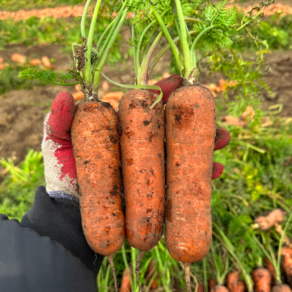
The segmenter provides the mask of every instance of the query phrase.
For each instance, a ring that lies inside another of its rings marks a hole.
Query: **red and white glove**
[[[42,150],[44,162],[44,168],[46,184],[46,189],[49,196],[56,198],[65,198],[78,201],[79,197],[77,182],[76,168],[70,132],[75,110],[74,100],[71,94],[68,92],[63,91],[63,92],[58,93],[53,102],[51,110],[45,118],[44,127],[44,134],[42,144]]]

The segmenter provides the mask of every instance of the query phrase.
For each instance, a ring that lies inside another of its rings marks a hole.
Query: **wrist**
[[[61,191],[49,191],[47,190],[48,195],[52,198],[57,199],[66,199],[71,200],[77,202],[79,202],[79,198],[74,195],[66,193],[67,192]]]

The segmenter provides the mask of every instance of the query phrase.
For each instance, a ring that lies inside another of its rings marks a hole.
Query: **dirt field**
[[[55,95],[61,90],[67,90],[73,93],[75,91],[73,87],[66,87],[66,88],[47,86],[49,87],[35,88],[31,90],[24,90],[12,91],[0,96],[1,103],[0,112],[0,156],[5,158],[13,156],[17,161],[21,161],[27,152],[28,147],[40,151],[42,136],[43,121],[45,114],[49,111],[50,105]],[[288,52],[278,52],[267,56],[267,61],[270,67],[270,71],[266,74],[265,79],[267,83],[275,93],[274,97],[264,95],[262,107],[265,111],[272,105],[282,103],[283,107],[282,116],[292,116],[292,51]],[[57,59],[55,65],[64,72],[71,67],[71,60],[69,56],[60,52],[60,48],[54,45],[27,47],[19,45],[7,46],[5,51],[0,51],[0,57],[7,59],[11,57],[13,53],[19,53],[32,58],[46,56]],[[133,83],[133,62],[129,60],[111,67],[107,66],[104,69],[104,73],[112,79],[118,82],[126,84]],[[217,83],[222,76],[219,74],[209,77],[206,72],[203,72],[200,77],[201,84]],[[170,56],[166,55],[159,64],[156,71],[161,75],[169,70]],[[129,37],[129,31],[124,31],[123,36],[126,41]],[[111,85],[109,90],[121,90]],[[290,3],[290,1],[280,1],[284,4]],[[126,50],[128,45],[124,44],[123,50]],[[242,4],[246,5],[252,2]]]

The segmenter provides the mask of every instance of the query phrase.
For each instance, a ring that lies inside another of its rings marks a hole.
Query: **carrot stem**
[[[162,19],[153,6],[152,5],[153,13],[159,24],[172,50],[178,67],[180,72],[182,72],[183,68],[184,67],[179,55],[179,51],[173,40],[166,27]]]
[[[150,76],[154,68],[158,62],[159,60],[166,52],[170,47],[170,46],[168,43],[153,59],[149,67],[149,76]],[[193,30],[188,33],[191,35],[197,33],[195,32],[197,31]],[[172,40],[175,42],[179,41],[179,37],[177,37]]]
[[[115,292],[118,292],[118,287],[117,283],[116,272],[113,259],[114,259],[114,254],[112,254],[108,256],[109,263],[111,267],[113,278],[114,280]]]
[[[184,60],[184,78],[188,78],[191,73],[193,69],[192,65],[191,54],[188,42],[187,29],[185,22],[181,5],[180,0],[175,0],[175,2],[179,23],[181,34],[181,44],[183,52]]]
[[[142,42],[144,36],[149,29],[156,21],[151,22],[146,28],[145,28],[140,37],[138,43],[137,48],[135,54],[135,61],[136,67],[135,65],[137,72],[136,72],[137,74],[140,70],[140,54]],[[135,47],[133,47],[134,49],[135,52]],[[134,26],[133,27],[134,29]]]
[[[136,63],[138,68],[137,69],[137,73],[139,72],[140,68],[140,55],[141,47],[144,36],[151,26],[152,26],[158,21],[156,20],[155,20],[151,22],[143,31],[139,38],[139,39],[135,55]],[[167,12],[168,12],[169,9],[168,9],[161,15],[163,15]],[[135,51],[135,48],[134,49]]]
[[[87,42],[86,60],[85,67],[84,82],[85,80],[86,85],[90,85],[92,84],[91,57],[92,47],[94,32],[97,18],[99,10],[101,3],[102,0],[97,0],[96,4],[92,18],[89,32]]]
[[[212,25],[210,26],[205,29],[200,33],[198,35],[193,42],[191,46],[192,61],[193,67],[193,68],[197,68],[197,65],[195,51],[195,47],[198,42],[203,35],[212,29],[219,26],[220,25]]]
[[[98,93],[98,90],[100,83],[101,72],[103,67],[105,63],[110,50],[123,24],[128,12],[128,9],[125,9],[119,22],[118,25],[113,34],[110,38],[110,40],[106,48],[104,53],[99,61],[99,62],[96,68],[94,77],[93,86],[93,93],[96,94]],[[127,1],[126,0],[123,6],[124,6]]]
[[[98,40],[97,44],[96,45],[96,49],[98,50],[104,38],[110,29],[111,29],[115,22],[116,18],[107,26],[107,27],[102,34]],[[101,53],[98,54],[101,55]],[[109,34],[110,36],[110,33]]]
[[[139,71],[139,64],[137,63],[137,59],[136,55],[137,53],[135,48],[133,45],[133,56],[134,66],[135,76],[137,76],[137,74]],[[131,29],[132,39],[133,42],[136,36],[135,35],[135,26],[133,25]]]
[[[94,68],[93,71],[94,72],[101,56],[102,56],[108,45],[108,44],[112,38],[114,32],[116,27],[122,16],[123,6],[116,17],[108,27],[107,30],[110,26],[111,27],[110,32],[109,32],[107,37],[100,49],[98,53],[98,56],[96,61],[93,67]],[[102,35],[99,41],[101,41],[103,38],[105,34],[106,30],[105,31]],[[97,49],[100,47],[99,43],[97,43],[96,48]]]
[[[144,57],[140,68],[137,76],[137,84],[140,85],[144,85],[148,83],[148,70],[151,57],[163,34],[164,33],[160,32],[155,39],[150,48]],[[174,23],[172,22],[166,26],[167,28],[171,27]]]
[[[91,3],[91,0],[87,0],[86,4],[85,5],[81,20],[81,35],[82,37],[86,37],[85,25],[86,17],[90,3]]]

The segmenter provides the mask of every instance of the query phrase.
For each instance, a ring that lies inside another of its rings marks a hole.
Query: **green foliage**
[[[70,80],[74,79],[74,77],[71,72],[64,74],[60,74],[47,70],[38,70],[34,68],[26,68],[20,72],[18,77],[22,79],[31,80],[39,80],[45,83],[50,83],[58,85],[73,85],[78,84],[78,82],[72,83],[67,83],[66,80]]]
[[[202,22],[198,23],[194,25],[194,29],[198,32],[198,34],[202,32],[208,28],[214,27],[206,33],[201,41],[201,48],[206,48],[210,49],[215,48],[218,46],[222,48],[229,48],[233,43],[230,37],[236,33],[233,27],[237,20],[237,11],[235,7],[227,10],[225,6],[226,6],[227,0],[220,2],[215,5],[209,4],[206,9],[203,16]]]
[[[257,265],[258,257],[264,257],[253,237],[251,233],[258,234],[249,228],[254,218],[267,211],[282,207],[289,211],[292,205],[291,195],[292,187],[292,165],[290,161],[292,146],[291,133],[292,135],[291,124],[285,124],[278,119],[276,119],[271,127],[253,127],[244,129],[232,126],[226,128],[231,132],[232,139],[229,146],[215,153],[214,160],[224,164],[225,168],[223,174],[220,178],[213,181],[212,202],[212,216],[215,223],[220,226],[236,248],[236,253],[249,272]],[[291,226],[288,234],[291,234]],[[278,246],[277,240],[274,245]]]
[[[18,166],[16,166],[12,158],[5,160],[0,158],[0,164],[8,171],[0,185],[1,190],[0,195],[0,213],[6,214],[11,219],[16,219],[20,221],[25,213],[32,205],[34,199],[34,195],[37,187],[44,184],[44,178],[42,157],[42,153],[37,151],[29,150],[23,162]]]
[[[26,65],[21,66],[13,64],[13,65],[3,68],[0,72],[0,94],[2,94],[6,92],[11,90],[26,89],[30,89],[34,87],[35,86],[41,86],[45,85],[45,83],[41,81],[37,80],[26,80],[18,78],[18,74],[23,70],[27,69]]]
[[[232,82],[228,88],[223,92],[227,103],[228,110],[232,115],[237,116],[241,115],[247,106],[251,105],[254,109],[256,113],[255,119],[253,120],[253,124],[259,123],[262,113],[260,109],[260,98],[264,90],[270,92],[270,89],[262,79],[263,76],[267,68],[267,65],[264,59],[264,53],[267,51],[259,51],[257,55],[249,55],[240,53],[231,48],[225,50],[218,47],[205,55],[208,59],[208,67],[211,72],[222,72]]]
[[[237,50],[242,51],[244,50],[253,51],[257,49],[257,43],[261,43],[264,39],[267,44],[262,46],[272,50],[288,50],[292,48],[291,44],[292,42],[292,15],[281,16],[281,14],[275,14],[269,18],[254,20],[249,27],[249,30],[240,30],[237,37],[237,41],[235,42],[234,47]]]

